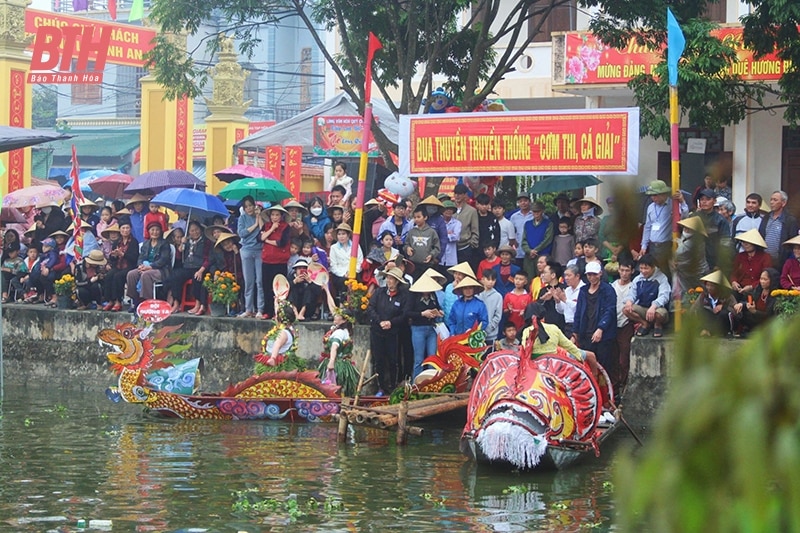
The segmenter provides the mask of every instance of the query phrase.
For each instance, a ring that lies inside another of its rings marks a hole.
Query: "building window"
[[[141,116],[141,86],[140,79],[147,74],[146,69],[139,67],[116,65],[116,115],[120,118],[137,118]]]
[[[703,17],[713,22],[722,23],[726,22],[727,9],[726,0],[719,0],[718,2],[708,3],[706,6],[706,10]]]
[[[563,31],[576,31],[577,0],[569,0],[563,4],[552,8],[552,10],[544,15],[534,15],[528,23],[529,35],[536,33],[533,38],[533,42],[547,42],[551,41],[551,33]],[[543,6],[536,2],[530,9],[535,10],[540,10]],[[542,23],[542,16],[546,17]]]
[[[98,105],[102,104],[102,84],[71,84],[71,105]],[[86,71],[91,73],[94,69],[94,62],[90,61],[87,66]],[[73,59],[70,71],[75,72],[77,67],[77,60]]]

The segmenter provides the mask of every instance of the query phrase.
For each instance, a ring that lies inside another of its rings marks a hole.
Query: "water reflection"
[[[227,422],[149,419],[137,407],[108,403],[101,394],[35,389],[7,389],[0,424],[0,531],[75,531],[78,519],[100,519],[113,521],[113,531],[264,531],[272,529],[303,531],[574,531],[594,525],[601,531],[611,528],[613,508],[608,461],[566,472],[530,475],[493,471],[467,463],[458,451],[459,428],[426,428],[426,436],[410,439],[408,447],[396,447],[393,433],[360,429],[352,432],[347,447],[336,444],[336,425],[262,422]],[[273,506],[257,512],[234,507],[243,495]]]

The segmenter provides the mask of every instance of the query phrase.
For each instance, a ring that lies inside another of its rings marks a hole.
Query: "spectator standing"
[[[499,336],[499,330],[503,312],[503,296],[494,288],[497,281],[497,276],[494,270],[490,269],[484,269],[481,273],[481,277],[480,282],[483,287],[483,291],[476,297],[483,302],[487,310],[486,344],[492,346]]]
[[[131,212],[127,215],[130,219],[133,235],[139,242],[143,242],[150,237],[145,234],[146,229],[145,222],[145,218],[148,211],[147,206],[150,199],[140,193],[136,193],[128,202],[125,207]]]
[[[445,255],[445,247],[448,242],[448,231],[447,224],[443,216],[444,204],[434,196],[431,195],[419,202],[418,206],[425,206],[427,213],[427,222],[429,226],[435,230],[438,236],[440,245],[440,252],[438,256],[434,258],[434,264],[438,265],[442,264],[444,253]]]
[[[634,330],[634,325],[624,313],[623,310],[625,303],[629,298],[632,287],[633,263],[630,258],[622,258],[619,263],[618,273],[620,277],[611,284],[616,294],[617,333],[614,351],[617,371],[616,376],[611,376],[617,398],[624,392],[629,374],[630,362],[630,351]]]
[[[342,296],[347,292],[343,281],[349,276],[349,270],[352,245],[352,229],[348,224],[342,223],[336,229],[336,242],[332,244],[328,256],[330,267],[329,271],[332,285],[336,289],[335,296],[340,300],[339,305],[341,305]],[[363,261],[363,254],[359,248],[356,266],[356,272],[360,274]]]
[[[287,213],[278,203],[263,210],[260,215],[264,220],[258,237],[262,244],[261,258],[262,262],[262,287],[264,295],[264,308],[260,310],[263,318],[268,319],[275,315],[275,300],[273,288],[273,281],[276,275],[280,274],[285,275],[286,267],[290,254],[290,232],[284,218]]]
[[[461,232],[461,221],[454,217],[457,208],[455,203],[450,200],[443,201],[443,218],[447,234],[447,239],[441,243],[443,250],[441,264],[442,267],[450,267],[455,266],[458,262],[457,247]]]
[[[734,239],[739,235],[753,229],[759,230],[764,215],[760,209],[763,200],[760,194],[754,193],[750,193],[746,198],[745,208],[743,214],[736,216],[733,221],[732,226],[732,234]],[[744,250],[739,242],[737,248],[738,253]]]
[[[670,199],[671,189],[663,180],[653,180],[644,193],[651,197],[652,203],[647,207],[641,242],[641,255],[648,253],[654,257],[659,267],[667,273],[669,272],[669,262],[672,251],[672,218],[673,202],[678,201],[681,219],[688,214],[688,207],[679,192],[677,193],[678,199]]]
[[[470,329],[476,324],[480,326],[482,330],[486,331],[488,324],[488,314],[485,304],[474,296],[483,289],[483,286],[473,278],[465,277],[453,287],[458,298],[451,308],[447,323],[450,333],[455,335],[464,333]]]
[[[418,279],[426,267],[435,265],[436,261],[440,254],[441,249],[438,235],[436,231],[427,224],[428,217],[425,205],[416,207],[413,213],[414,217],[414,226],[409,231],[406,237],[404,251],[406,256],[411,260],[414,265],[415,279]]]
[[[249,195],[242,199],[242,211],[237,223],[237,233],[240,238],[242,266],[244,281],[244,296],[245,310],[238,316],[262,318],[261,313],[265,306],[262,278],[262,262],[261,258],[262,244],[259,239],[264,222],[260,215],[261,207],[257,206],[253,197]]]
[[[491,210],[491,199],[487,194],[483,193],[476,196],[475,201],[478,218],[479,247],[482,249],[487,245],[492,244],[496,250],[500,242],[500,227],[498,222]]]
[[[523,261],[525,257],[525,253],[521,246],[523,239],[525,223],[533,219],[533,214],[531,210],[531,204],[530,195],[526,192],[520,192],[517,199],[517,203],[519,210],[510,215],[509,220],[513,224],[518,243],[516,249],[516,253],[515,257],[517,266],[523,268]]]
[[[556,208],[555,212],[550,215],[549,217],[554,227],[556,227],[561,218],[567,217],[572,223],[574,216],[570,208],[570,197],[565,193],[559,193],[554,200],[554,204]]]
[[[589,263],[586,267],[586,273],[589,283],[580,289],[577,305],[575,309],[574,330],[572,337],[573,342],[583,349],[594,352],[598,361],[607,371],[611,375],[617,375],[616,363],[613,357],[613,351],[617,330],[616,303],[616,294],[612,286],[602,279],[603,270],[599,263]]]
[[[731,233],[730,236],[733,236],[732,229],[733,219],[735,212],[736,208],[732,201],[722,196],[717,196],[715,203],[715,208],[720,215],[725,219],[731,229]]]
[[[561,266],[553,261],[549,261],[546,265],[541,275],[542,283],[542,287],[538,293],[537,302],[543,306],[545,314],[542,317],[547,323],[555,325],[563,332],[565,328],[565,316],[556,309],[557,296],[559,292],[564,290],[564,285],[559,281],[562,275]]]
[[[500,263],[492,267],[497,275],[496,289],[503,297],[508,293],[512,291],[514,287],[514,277],[520,269],[513,261],[515,254],[515,250],[510,246],[501,246],[498,252],[500,259]]]
[[[781,247],[782,243],[798,235],[798,220],[786,211],[788,196],[784,191],[774,191],[769,199],[770,212],[763,218],[758,230],[767,243],[766,251],[772,257],[774,268],[781,268],[784,263],[791,253],[791,248]]]
[[[492,213],[496,219],[500,229],[499,247],[507,246],[517,247],[516,232],[515,227],[511,221],[505,217],[505,208],[503,204],[496,199],[493,199],[491,205]]]
[[[718,269],[722,263],[729,269],[731,264],[733,250],[730,225],[726,219],[715,210],[716,197],[714,191],[709,189],[703,189],[698,196],[698,208],[691,216],[697,216],[701,218],[708,236],[706,240],[706,258],[711,270]]]
[[[537,275],[536,263],[540,255],[550,255],[554,234],[554,226],[550,219],[544,216],[544,205],[540,202],[535,202],[532,206],[533,218],[525,223],[523,232],[522,243],[522,249],[524,253],[524,258],[523,267],[531,278]]]
[[[422,360],[436,353],[437,342],[436,323],[442,319],[444,314],[440,307],[436,294],[442,288],[435,280],[428,276],[422,276],[409,288],[410,294],[409,315],[414,356],[412,379],[416,377],[422,370]]]
[[[558,231],[553,240],[552,255],[553,260],[564,266],[573,258],[576,241],[574,236],[571,232],[571,219],[564,217],[558,221]]]
[[[477,210],[467,203],[467,198],[468,188],[462,183],[458,183],[454,189],[454,202],[456,206],[456,211],[454,216],[461,222],[461,231],[457,245],[458,263],[468,262],[473,269],[476,268],[480,258],[478,251],[479,239],[479,223]]]
[[[402,271],[395,267],[381,273],[386,279],[386,288],[377,290],[370,299],[366,314],[370,320],[370,347],[378,376],[379,396],[389,393],[394,389],[398,368],[398,351],[400,344],[398,332],[401,326],[408,318],[410,300],[408,291],[401,288],[405,283]]]
[[[706,251],[705,240],[707,236],[701,217],[691,217],[677,222],[682,230],[674,258],[673,279],[675,294],[682,294],[690,289],[700,285],[700,278],[708,274],[710,270],[706,258]]]
[[[580,215],[574,219],[573,226],[573,232],[577,242],[583,242],[589,239],[598,239],[601,222],[600,216],[602,215],[603,209],[597,201],[592,198],[585,197],[575,202],[580,210]]]

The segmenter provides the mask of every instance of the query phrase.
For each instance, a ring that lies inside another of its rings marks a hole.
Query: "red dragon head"
[[[602,412],[602,400],[600,388],[586,365],[561,353],[541,356],[532,361],[524,349],[521,355],[511,351],[494,352],[487,357],[474,381],[468,405],[467,422],[461,439],[472,440],[479,450],[488,460],[508,462],[520,468],[531,468],[537,465],[549,444],[556,444],[560,439],[587,440],[592,437]]]
[[[111,350],[106,355],[112,365],[112,370],[118,374],[124,369],[133,370],[139,370],[143,372],[171,366],[163,360],[175,351],[165,349],[187,335],[169,335],[181,327],[181,325],[161,327],[151,339],[152,327],[141,328],[131,323],[123,323],[118,325],[113,329],[102,329],[97,335],[100,346]]]

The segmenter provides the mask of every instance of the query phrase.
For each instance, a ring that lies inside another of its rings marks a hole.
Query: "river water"
[[[423,437],[410,436],[408,446],[396,447],[393,433],[360,429],[352,431],[347,445],[337,445],[335,424],[289,424],[277,422],[226,422],[166,420],[146,417],[138,406],[110,403],[102,394],[42,388],[6,387],[0,422],[0,531],[21,532],[69,531],[246,532],[275,531],[606,531],[613,530],[614,503],[610,472],[614,450],[626,450],[629,438],[616,434],[601,458],[563,472],[524,474],[494,470],[469,464],[458,450],[460,427],[425,426]]]

